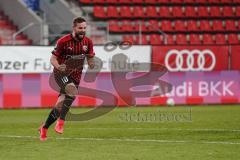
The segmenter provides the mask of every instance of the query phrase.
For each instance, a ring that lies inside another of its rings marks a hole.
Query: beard
[[[85,36],[85,32],[77,32],[75,35],[78,40],[84,39],[82,38]]]

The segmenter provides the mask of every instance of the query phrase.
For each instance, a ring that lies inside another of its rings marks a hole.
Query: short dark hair
[[[77,23],[82,23],[87,21],[85,19],[81,17],[76,17],[78,18],[74,18],[73,21],[73,26],[76,26]]]

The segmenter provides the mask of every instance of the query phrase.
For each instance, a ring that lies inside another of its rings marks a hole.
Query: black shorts
[[[60,94],[66,94],[65,89],[66,85],[72,83],[76,86],[77,89],[79,85],[79,83],[77,83],[74,79],[69,76],[68,76],[63,73],[55,73],[54,76],[55,80],[58,85],[60,89]]]

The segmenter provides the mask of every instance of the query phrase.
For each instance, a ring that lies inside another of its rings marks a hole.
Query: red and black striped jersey
[[[85,36],[84,37],[82,40],[77,40],[73,38],[72,34],[68,34],[62,37],[58,40],[54,49],[52,52],[52,54],[56,56],[59,64],[62,64],[67,62],[67,60],[75,56],[82,55],[83,55],[87,57],[94,57],[95,53],[94,53],[92,40]],[[69,72],[69,76],[79,83],[80,82],[82,70],[84,62],[84,59],[83,59],[79,61],[78,62],[77,66],[78,65],[77,69],[70,71],[66,71]],[[54,72],[60,72],[55,68],[54,68]]]

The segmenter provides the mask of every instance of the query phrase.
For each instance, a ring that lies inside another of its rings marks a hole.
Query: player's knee
[[[62,108],[64,100],[65,100],[65,95],[63,94],[59,96],[57,101],[55,105],[55,108],[60,112]]]
[[[67,86],[66,84],[65,90],[66,94],[72,97],[76,96],[78,94],[78,90],[76,86],[73,84],[68,84]]]

